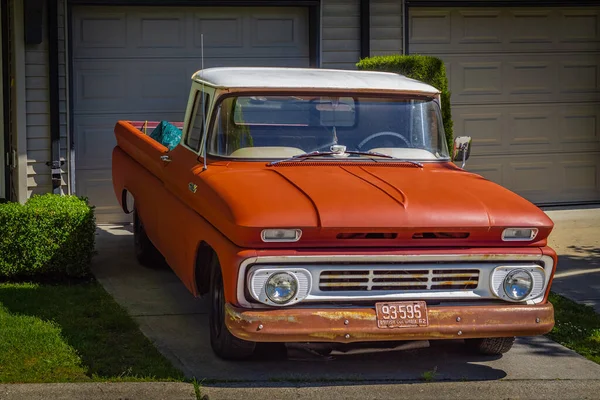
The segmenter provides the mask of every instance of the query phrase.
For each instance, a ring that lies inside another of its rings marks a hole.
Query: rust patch
[[[334,340],[339,336],[338,333],[334,332],[316,332],[314,333],[310,333],[308,336],[311,338],[319,338],[328,339],[333,341]]]
[[[331,320],[339,320],[343,319],[358,320],[370,320],[374,321],[376,319],[376,315],[371,312],[349,311],[320,311],[312,313],[312,315]]]
[[[248,323],[263,322],[284,322],[297,323],[299,322],[294,315],[289,315],[281,314],[273,312],[262,312],[254,313],[246,312],[242,313],[238,312],[230,306],[225,306],[226,312],[232,321],[239,322],[243,321]]]
[[[225,308],[226,315],[227,314],[232,321],[237,322],[241,321],[243,320],[241,315],[232,308],[227,306]]]

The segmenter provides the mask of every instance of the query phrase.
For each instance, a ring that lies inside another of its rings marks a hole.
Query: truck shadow
[[[296,344],[288,345],[286,351],[280,346],[261,346],[262,350],[252,359],[240,362],[224,361],[215,356],[210,346],[208,327],[208,300],[193,297],[170,269],[153,270],[142,267],[136,261],[133,254],[133,240],[130,226],[105,226],[98,229],[97,244],[98,253],[92,267],[94,274],[107,291],[133,316],[143,333],[150,338],[164,355],[189,378],[195,378],[204,386],[296,386],[301,382],[317,386],[333,382],[338,385],[435,381],[475,381],[496,380],[504,378],[519,379],[575,379],[589,365],[579,366],[584,360],[580,356],[545,337],[519,338],[511,351],[503,356],[485,356],[468,353],[460,340],[431,341],[428,347],[408,350],[357,354],[334,353],[330,356],[319,356]],[[562,360],[573,360],[566,363],[576,368],[556,368]]]
[[[597,313],[600,313],[600,248],[595,246],[577,245],[568,246],[568,254],[559,255],[557,270],[551,289],[575,301],[594,307]]]

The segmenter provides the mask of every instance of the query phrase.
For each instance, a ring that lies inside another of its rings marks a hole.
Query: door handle
[[[168,155],[162,155],[161,154],[160,159],[165,162],[170,162],[172,161]]]

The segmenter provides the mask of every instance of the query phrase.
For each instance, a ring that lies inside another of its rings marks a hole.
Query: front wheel
[[[515,341],[515,337],[498,337],[496,338],[487,338],[469,339],[465,339],[465,343],[468,349],[472,351],[480,354],[491,355],[500,355],[505,353],[509,351],[512,347]]]
[[[212,256],[211,265],[210,294],[211,305],[209,317],[210,335],[211,346],[216,355],[227,360],[239,360],[248,358],[253,355],[256,346],[256,342],[251,342],[240,339],[232,335],[227,328],[225,324],[225,303],[224,288],[221,269],[216,256]]]

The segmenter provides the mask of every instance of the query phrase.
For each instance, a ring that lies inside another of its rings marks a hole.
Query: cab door
[[[202,201],[202,193],[193,182],[198,180],[197,174],[201,171],[203,166],[199,160],[205,129],[205,121],[208,117],[210,104],[214,94],[214,89],[194,84],[186,114],[186,122],[183,129],[181,142],[163,158],[163,184],[166,191],[166,198],[159,214],[161,252],[177,275],[185,281],[184,277],[188,274],[195,257],[195,247],[199,239],[195,235],[196,230],[194,224],[198,217],[196,211],[192,210],[193,203]]]

